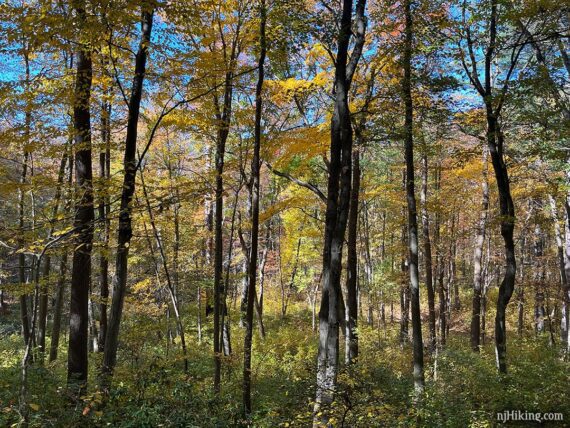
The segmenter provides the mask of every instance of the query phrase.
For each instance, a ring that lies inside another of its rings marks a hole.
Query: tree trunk
[[[89,47],[84,45],[79,45],[77,53],[73,119],[75,154],[75,176],[77,191],[79,198],[76,203],[74,225],[76,229],[76,238],[72,264],[70,322],[68,353],[68,369],[67,378],[68,384],[78,397],[85,388],[88,374],[88,310],[91,268],[91,255],[93,236],[93,224],[94,218],[92,172],[90,111],[89,107],[92,81],[92,68],[91,51]],[[84,2],[79,2],[76,11],[82,25],[85,25],[86,15]]]
[[[99,220],[101,221],[103,230],[102,245],[100,253],[99,279],[100,285],[100,304],[99,308],[100,316],[98,344],[98,348],[99,352],[103,352],[105,347],[105,340],[107,332],[108,319],[107,318],[107,310],[109,294],[109,250],[110,228],[110,196],[108,190],[110,175],[110,154],[111,132],[110,116],[112,107],[110,102],[105,101],[102,106],[101,119],[101,125],[102,141],[106,149],[101,151],[99,157],[99,163],[100,179],[105,183],[103,195],[100,195],[100,201],[98,209]]]
[[[327,410],[333,401],[337,381],[339,357],[339,325],[342,319],[342,292],[340,284],[342,264],[342,253],[348,216],[351,189],[352,167],[352,130],[348,100],[350,83],[362,52],[366,22],[364,15],[365,0],[358,0],[356,8],[355,33],[355,47],[348,63],[348,51],[352,30],[352,0],[343,0],[339,30],[334,85],[335,91],[333,115],[331,121],[331,136],[330,161],[328,169],[327,198],[325,220],[325,228],[323,254],[323,283],[321,305],[319,313],[319,345],[318,349],[316,393],[313,422],[315,426],[328,424]]]
[[[422,216],[422,228],[424,240],[424,253],[425,277],[428,301],[429,318],[430,350],[433,352],[436,346],[436,324],[435,307],[434,284],[432,266],[432,253],[430,235],[429,213],[427,205],[428,185],[428,158],[425,147],[422,159],[422,190],[421,194]]]
[[[48,303],[48,295],[51,264],[51,257],[47,253],[44,258],[43,281],[40,287],[39,314],[38,315],[38,349],[40,356],[40,360],[43,361],[45,353],[45,345]],[[66,166],[68,158],[68,147],[66,147],[60,163],[58,174],[58,178],[56,190],[54,197],[54,204],[52,212],[52,222],[48,234],[48,241],[52,236],[54,231],[61,198]]]
[[[414,388],[417,395],[422,394],[424,387],[424,369],[419,288],[418,253],[418,234],[415,192],[413,141],[413,108],[411,83],[412,75],[412,65],[411,67],[413,37],[411,0],[404,0],[405,20],[405,37],[403,59],[404,77],[402,83],[402,95],[405,106],[405,123],[404,127],[405,139],[406,187],[408,214],[408,237],[410,285],[413,351],[413,366]]]
[[[544,333],[545,329],[546,312],[545,308],[544,275],[543,259],[544,253],[544,235],[540,224],[535,224],[535,240],[533,248],[534,264],[534,271],[533,280],[535,287],[535,304],[534,311],[535,331],[538,335]],[[541,201],[537,201],[539,208],[542,208]]]
[[[347,364],[352,363],[358,356],[358,341],[357,326],[358,314],[357,277],[358,273],[357,242],[358,222],[360,179],[360,157],[359,150],[357,147],[353,152],[352,190],[350,197],[350,203],[348,225],[347,260],[347,273],[346,278],[347,300],[346,347],[345,356],[345,360]]]
[[[510,190],[509,178],[503,155],[503,138],[497,120],[488,106],[487,123],[488,121],[487,139],[495,173],[499,194],[501,221],[501,232],[504,242],[506,267],[504,277],[499,288],[497,300],[497,309],[495,321],[495,341],[498,372],[505,373],[507,369],[506,358],[506,326],[505,311],[513,292],[515,283],[516,265],[514,241],[514,230],[515,212]]]
[[[56,289],[56,294],[53,319],[49,357],[50,362],[54,361],[57,357],[61,327],[61,322],[66,280],[68,257],[67,251],[65,251],[61,258],[59,266],[59,274]],[[67,200],[64,208],[65,212],[69,212],[72,204],[73,192],[72,186],[73,180],[73,174],[72,149],[69,145],[68,158],[69,156],[69,166],[67,183],[68,187]]]
[[[570,202],[569,200],[570,194],[568,194],[565,199],[565,214],[566,222],[565,227],[565,271],[567,280],[570,282]],[[566,316],[566,330],[568,334],[566,345],[566,351],[567,357],[570,353],[570,288],[565,295],[565,300],[567,301],[565,314]]]
[[[24,187],[26,180],[29,154],[26,150],[24,153],[24,160],[22,164],[22,170],[20,182],[21,184],[18,194],[19,202],[19,244],[22,249],[25,245],[24,236],[24,225],[25,227],[24,212],[25,207],[24,204],[25,194]],[[22,326],[22,335],[26,345],[30,336],[29,318],[27,304],[27,293],[22,292],[19,299],[20,303],[20,315]],[[24,289],[26,282],[26,256],[22,251],[18,256],[18,278],[20,287]]]
[[[220,390],[221,374],[221,357],[224,333],[221,324],[226,308],[226,301],[222,298],[225,294],[224,287],[222,282],[223,266],[223,194],[224,190],[223,181],[224,161],[227,137],[228,137],[231,118],[233,86],[233,70],[227,70],[225,77],[222,109],[220,110],[219,101],[217,95],[214,96],[214,103],[216,107],[216,118],[219,123],[217,131],[216,142],[215,164],[216,172],[214,227],[214,322],[213,330],[214,352],[214,390],[217,394]],[[229,60],[232,64],[235,59],[235,43],[234,42]]]
[[[59,275],[56,290],[56,294],[54,310],[49,358],[49,362],[55,361],[57,357],[60,337],[63,302],[65,292],[66,274],[68,258],[66,252],[62,257],[59,267]]]
[[[116,260],[115,278],[112,301],[108,323],[102,369],[102,386],[106,388],[110,387],[110,380],[116,363],[120,325],[127,285],[128,265],[128,257],[132,235],[131,214],[132,209],[131,204],[135,190],[136,174],[136,153],[137,131],[148,50],[150,43],[154,10],[147,10],[143,8],[141,22],[141,39],[135,61],[135,69],[128,109],[128,118],[125,142],[125,151],[123,164],[124,172],[119,219]]]
[[[517,333],[519,338],[523,338],[524,326],[524,291],[525,269],[525,261],[526,239],[526,231],[524,228],[521,232],[520,261],[519,278],[517,290]],[[531,206],[529,210],[532,210]]]
[[[257,298],[256,289],[259,233],[259,205],[260,183],[260,152],[262,133],[261,127],[262,113],[262,92],[264,80],[264,68],[266,53],[266,38],[265,34],[266,24],[266,11],[265,0],[260,0],[260,27],[259,31],[260,49],[258,64],[258,78],[256,87],[255,108],[254,147],[251,168],[251,210],[252,216],[251,241],[248,271],[248,293],[246,315],[246,330],[244,338],[243,394],[244,417],[248,418],[251,414],[252,409],[251,398],[251,368],[254,302]]]
[[[473,259],[474,270],[473,299],[471,326],[470,331],[472,348],[475,352],[479,352],[481,332],[481,300],[482,278],[482,268],[483,248],[485,241],[485,234],[488,214],[489,198],[488,173],[487,162],[488,151],[484,146],[483,151],[483,170],[482,193],[481,211],[476,233],[475,245]]]
[[[551,209],[551,213],[554,224],[556,242],[561,285],[562,298],[561,329],[561,341],[563,344],[567,344],[568,338],[568,324],[570,296],[570,287],[566,273],[565,266],[569,263],[566,257],[561,227],[560,226],[556,201],[553,196],[549,195],[549,200]]]
[[[436,256],[435,269],[437,284],[436,289],[437,289],[439,305],[438,304],[439,317],[440,345],[445,345],[446,341],[446,333],[447,329],[446,324],[446,305],[444,293],[444,263],[442,251],[441,236],[441,215],[439,209],[435,212],[434,240],[436,251]],[[439,165],[435,172],[435,188],[436,192],[439,192],[441,183],[441,166]]]

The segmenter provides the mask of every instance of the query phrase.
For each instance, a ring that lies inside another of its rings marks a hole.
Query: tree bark
[[[549,199],[551,210],[551,214],[554,224],[556,244],[561,284],[562,300],[561,327],[561,341],[564,345],[568,343],[568,339],[569,325],[568,325],[570,305],[570,287],[565,267],[568,263],[564,249],[564,243],[562,234],[562,230],[560,226],[556,201],[552,195],[549,195]]]
[[[537,334],[542,334],[545,330],[545,323],[547,315],[545,307],[545,287],[544,262],[543,258],[544,254],[544,233],[540,225],[537,222],[534,233],[535,237],[533,249],[534,265],[534,269],[533,280],[535,288],[535,305],[534,310],[535,330]],[[542,207],[542,201],[536,201],[540,210]]]
[[[49,362],[54,361],[57,357],[61,327],[62,312],[65,289],[68,258],[67,250],[60,258],[58,280],[56,288],[56,294],[52,327],[51,339],[49,357]],[[68,188],[67,193],[67,200],[64,208],[65,212],[69,212],[72,205],[73,189],[72,191],[73,175],[72,149],[70,144],[68,154],[69,159],[68,166],[69,168],[68,173],[67,184]]]
[[[117,245],[115,279],[111,308],[109,316],[101,374],[102,378],[102,385],[106,390],[110,385],[110,380],[116,363],[118,346],[119,332],[127,284],[128,266],[128,256],[132,234],[131,215],[132,209],[131,204],[135,190],[136,174],[136,154],[137,130],[146,68],[146,64],[152,29],[154,9],[146,10],[143,6],[141,21],[141,39],[135,61],[135,69],[128,109],[128,117],[123,166],[124,172],[117,237]]]
[[[429,322],[429,334],[430,350],[433,352],[436,346],[436,325],[435,306],[434,283],[432,265],[433,267],[430,233],[429,213],[427,205],[428,189],[428,158],[425,147],[422,159],[422,189],[421,194],[422,216],[422,227],[424,242],[424,253],[425,275],[426,287],[428,300]]]
[[[18,193],[19,225],[19,245],[22,249],[25,245],[24,234],[25,218],[24,214],[25,206],[25,185],[27,180],[28,164],[30,155],[26,146],[24,147],[23,156],[22,168]],[[20,315],[22,326],[22,335],[24,339],[24,344],[28,343],[30,332],[30,324],[27,305],[27,293],[23,292],[20,296]],[[26,257],[24,252],[21,252],[18,257],[18,271],[19,285],[23,288],[26,283]],[[29,105],[26,105],[25,122],[24,126],[25,138],[25,144],[29,146],[31,135],[31,109]],[[29,54],[26,50],[24,55],[25,67],[25,90],[29,91],[30,77]]]
[[[104,149],[99,153],[99,166],[100,178],[104,184],[102,187],[103,193],[100,197],[100,201],[98,209],[99,220],[101,221],[103,230],[102,245],[100,253],[99,279],[100,285],[100,304],[99,308],[100,316],[98,344],[98,348],[99,352],[103,352],[105,347],[105,341],[108,323],[107,310],[109,294],[109,250],[110,228],[110,196],[108,190],[110,175],[110,154],[111,132],[111,125],[110,120],[112,107],[110,102],[106,101],[102,103],[101,124],[102,141],[104,145]]]
[[[364,14],[366,0],[358,0],[356,8],[355,31],[355,46],[349,62],[348,51],[352,30],[352,0],[343,0],[337,45],[334,88],[334,107],[331,122],[331,136],[330,159],[328,170],[327,197],[323,254],[323,283],[321,303],[319,314],[319,345],[318,349],[316,393],[313,422],[315,426],[328,424],[327,410],[333,401],[337,381],[339,357],[339,323],[343,320],[342,311],[342,292],[340,284],[342,263],[342,254],[349,208],[352,172],[352,142],[353,138],[348,99],[350,84],[362,51],[366,22]]]
[[[434,236],[434,245],[436,252],[435,268],[436,282],[437,282],[436,289],[438,296],[439,305],[438,306],[439,338],[439,342],[442,347],[446,342],[446,306],[443,281],[444,277],[444,264],[441,241],[441,215],[439,206],[435,213]],[[435,171],[435,190],[437,194],[441,186],[441,165],[438,165]]]
[[[260,184],[260,152],[262,133],[261,126],[263,101],[262,94],[264,79],[264,69],[266,54],[266,9],[265,0],[260,0],[259,8],[260,18],[259,40],[260,46],[260,52],[258,62],[258,78],[256,87],[255,108],[254,142],[253,155],[251,167],[251,206],[252,220],[250,253],[248,269],[248,293],[246,315],[246,330],[244,340],[243,394],[244,416],[249,417],[252,411],[251,396],[251,369],[254,302],[257,298],[256,289],[259,233],[259,206]]]
[[[476,352],[479,352],[481,332],[481,300],[482,278],[482,268],[483,248],[485,241],[485,236],[488,213],[489,199],[488,173],[487,160],[487,150],[484,146],[483,151],[483,170],[482,193],[481,211],[476,233],[473,261],[474,268],[473,299],[471,325],[470,332],[472,349]]]
[[[357,242],[358,222],[360,179],[360,157],[359,150],[357,147],[353,152],[352,188],[350,198],[350,203],[348,225],[347,260],[347,275],[346,279],[347,297],[346,347],[345,358],[347,364],[352,363],[358,356],[358,336],[357,332],[358,308],[358,296],[357,277],[358,273]]]
[[[225,293],[222,280],[223,268],[223,196],[224,188],[223,181],[224,161],[227,139],[229,132],[232,112],[233,80],[233,64],[226,72],[225,77],[222,105],[221,110],[217,95],[213,96],[216,109],[216,119],[219,124],[217,130],[215,160],[216,175],[215,196],[214,221],[214,319],[213,333],[214,349],[214,390],[217,394],[220,390],[221,372],[221,357],[224,332],[221,324],[226,308],[226,303],[223,297]],[[233,41],[229,58],[230,65],[234,63],[237,50],[236,41]]]
[[[68,349],[68,365],[67,382],[77,396],[85,389],[88,373],[88,309],[91,268],[91,255],[93,236],[93,226],[94,216],[91,148],[90,100],[92,79],[92,63],[90,46],[80,43],[77,53],[73,119],[75,154],[75,177],[79,198],[76,203],[74,225],[77,234],[72,264],[70,315],[70,325]],[[82,0],[75,8],[83,28],[86,20],[85,4]]]
[[[416,394],[422,394],[424,387],[424,369],[419,288],[418,251],[418,237],[417,214],[415,194],[413,123],[413,107],[411,81],[412,77],[412,68],[411,63],[412,57],[413,29],[411,0],[404,0],[405,22],[405,36],[403,58],[404,77],[402,83],[402,95],[405,106],[405,123],[404,127],[405,139],[406,187],[408,214],[408,252],[410,283],[413,353],[413,369],[414,387]]]

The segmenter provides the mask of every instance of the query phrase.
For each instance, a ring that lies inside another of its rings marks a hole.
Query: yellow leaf
[[[37,411],[41,408],[40,407],[39,405],[34,403],[30,403],[29,406],[32,410]]]

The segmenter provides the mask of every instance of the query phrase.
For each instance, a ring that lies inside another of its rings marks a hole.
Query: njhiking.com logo
[[[497,413],[497,421],[504,423],[511,421],[516,422],[535,422],[539,423],[553,421],[563,421],[563,414],[554,412],[545,413],[541,412],[531,412],[519,410],[506,410]]]

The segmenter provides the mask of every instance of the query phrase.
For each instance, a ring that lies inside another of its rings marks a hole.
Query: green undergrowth
[[[400,346],[398,338],[399,325],[390,323],[385,327],[360,326],[360,356],[356,364],[341,367],[336,402],[328,411],[333,426],[362,427],[497,427],[496,414],[504,410],[563,413],[566,421],[552,427],[570,424],[570,401],[568,397],[570,378],[569,364],[561,360],[558,348],[549,346],[547,338],[530,336],[520,339],[509,335],[509,373],[503,377],[496,374],[493,345],[489,338],[478,355],[470,351],[468,335],[452,331],[447,344],[435,354],[426,353],[426,389],[420,400],[414,400],[410,344]],[[54,363],[34,364],[30,369],[28,400],[31,426],[196,427],[223,427],[244,425],[241,414],[241,396],[243,331],[233,319],[232,339],[233,353],[223,359],[221,394],[213,394],[213,359],[210,326],[206,323],[202,342],[198,343],[193,319],[186,319],[189,369],[185,374],[183,368],[183,359],[178,342],[166,346],[164,321],[131,314],[125,320],[121,333],[121,349],[111,395],[104,404],[95,382],[102,355],[93,352],[90,357],[90,381],[88,391],[79,402],[72,402],[65,392],[66,343],[62,343],[58,359]],[[250,422],[255,427],[310,426],[314,391],[317,336],[312,330],[310,312],[293,307],[285,320],[267,313],[265,323],[267,334],[263,341],[255,332],[252,369],[254,413]],[[19,426],[18,397],[22,348],[21,337],[13,332],[0,337],[0,426]],[[515,426],[532,426],[527,423]]]

